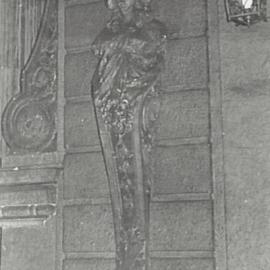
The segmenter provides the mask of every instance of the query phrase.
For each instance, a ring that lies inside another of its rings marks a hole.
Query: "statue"
[[[159,105],[158,91],[159,77],[164,65],[164,50],[166,38],[166,28],[162,23],[152,17],[150,8],[151,0],[105,0],[106,5],[112,12],[112,17],[93,43],[92,48],[99,61],[92,80],[92,94],[100,139],[101,143],[110,190],[114,223],[116,247],[116,270],[149,270],[149,256],[148,252],[149,236],[149,202],[151,183],[151,151],[153,143],[155,130],[154,123],[158,115]]]

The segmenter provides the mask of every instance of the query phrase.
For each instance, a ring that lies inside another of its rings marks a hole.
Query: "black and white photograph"
[[[270,0],[0,0],[0,270],[270,270]]]

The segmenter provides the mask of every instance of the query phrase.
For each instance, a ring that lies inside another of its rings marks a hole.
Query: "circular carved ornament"
[[[20,94],[11,99],[4,111],[2,117],[2,130],[3,136],[7,144],[10,148],[12,152],[42,152],[49,148],[53,143],[56,136],[55,125],[55,118],[54,111],[47,100],[37,97],[27,96]]]

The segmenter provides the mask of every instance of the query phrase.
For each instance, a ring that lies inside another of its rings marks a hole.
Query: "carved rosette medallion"
[[[46,0],[40,27],[36,41],[31,53],[30,57],[21,73],[21,79],[20,92],[8,102],[2,116],[2,126],[3,136],[9,148],[11,153],[17,153],[38,152],[51,151],[55,150],[56,138],[56,130],[55,123],[57,88],[57,0]]]
[[[3,128],[3,134],[6,141],[13,151],[20,150],[26,150],[30,151],[35,150],[44,150],[48,148],[52,143],[54,139],[55,135],[54,114],[47,101],[44,102],[38,97],[17,95],[8,105],[5,110],[2,125],[6,128]]]
[[[153,146],[155,127],[154,123],[158,116],[159,107],[158,88],[159,76],[163,68],[164,60],[165,28],[163,24],[153,18],[150,13],[150,0],[119,1],[106,1],[108,8],[112,9],[112,18],[96,39],[93,45],[93,50],[99,61],[92,82],[92,93],[99,132],[110,189],[114,222],[116,249],[116,270],[144,270],[149,269],[148,249],[149,239],[149,205],[152,171],[151,151]]]

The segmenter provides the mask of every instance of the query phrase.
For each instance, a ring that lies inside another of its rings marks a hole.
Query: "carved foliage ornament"
[[[39,151],[51,151],[55,149],[56,135],[55,120],[57,85],[57,0],[46,0],[45,6],[37,39],[29,59],[21,73],[21,79],[20,92],[10,100],[5,109],[2,116],[2,129],[4,138],[12,153],[19,153]]]
[[[158,115],[159,105],[158,91],[159,77],[164,64],[165,27],[162,23],[153,18],[150,12],[150,0],[107,0],[105,5],[112,10],[112,16],[106,27],[100,32],[93,45],[93,52],[100,59],[92,80],[92,93],[101,142],[111,194],[116,244],[116,260],[117,270],[137,270],[148,269],[149,215],[149,201],[151,177],[151,153],[154,137],[154,123]]]

